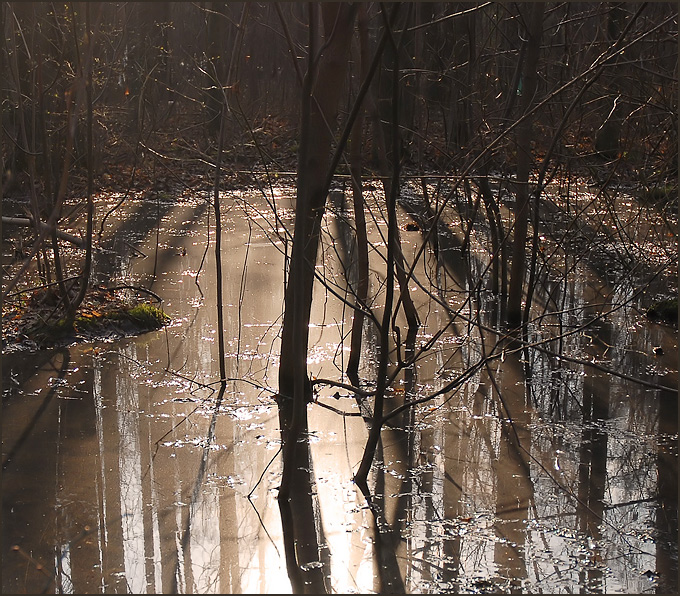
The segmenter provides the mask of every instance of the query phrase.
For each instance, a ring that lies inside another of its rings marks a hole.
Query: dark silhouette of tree
[[[279,372],[279,399],[282,427],[290,430],[285,446],[292,456],[299,434],[306,429],[306,404],[311,398],[311,386],[308,379],[306,365],[312,293],[321,222],[329,189],[326,181],[329,169],[334,125],[343,85],[354,26],[356,7],[334,3],[320,5],[323,30],[319,38],[322,47],[317,48],[316,5],[310,4],[309,27],[308,64],[303,86],[297,180],[295,227],[288,282],[286,289],[281,344],[281,358]],[[281,498],[287,498],[291,476],[283,476]],[[284,461],[292,461],[285,452]]]
[[[512,256],[508,295],[507,318],[508,326],[512,329],[521,325],[522,307],[521,303],[525,284],[526,245],[528,229],[529,207],[529,178],[532,161],[531,147],[532,133],[532,121],[527,115],[535,101],[535,96],[537,89],[537,71],[543,24],[543,14],[545,6],[542,2],[523,6],[522,14],[526,29],[526,53],[523,65],[517,69],[521,74],[517,88],[519,94],[521,82],[520,114],[523,119],[517,130],[515,149],[517,157],[517,165],[514,219],[514,234],[512,246]]]

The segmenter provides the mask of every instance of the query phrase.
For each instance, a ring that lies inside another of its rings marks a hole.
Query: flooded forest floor
[[[271,125],[260,147],[237,145],[227,151],[220,188],[227,385],[219,391],[212,170],[200,156],[204,148],[168,143],[166,157],[130,162],[125,150],[102,166],[97,179],[93,285],[81,315],[82,333],[41,344],[38,324],[54,307],[48,289],[31,270],[3,303],[3,592],[136,593],[259,593],[296,591],[295,576],[312,591],[417,593],[572,592],[642,593],[677,592],[677,373],[677,191],[656,195],[623,177],[603,185],[585,172],[555,179],[541,195],[536,287],[527,337],[519,345],[507,341],[502,326],[502,305],[493,282],[493,232],[475,183],[455,192],[447,176],[406,169],[399,195],[399,233],[407,265],[428,245],[408,285],[420,320],[415,364],[397,371],[396,346],[390,366],[395,375],[386,395],[387,412],[399,412],[385,425],[370,478],[371,506],[352,482],[366,441],[371,400],[349,391],[346,373],[356,276],[354,216],[348,177],[338,176],[324,217],[307,364],[315,389],[304,447],[309,483],[294,515],[309,521],[306,532],[291,537],[275,503],[282,470],[276,396],[284,286],[296,205],[292,131]],[[368,306],[378,312],[385,299],[385,222],[381,179],[367,174],[363,181],[371,270]],[[32,241],[29,228],[3,225],[3,281],[17,271]],[[364,390],[375,389],[379,344],[375,325],[364,324],[360,375]],[[488,178],[500,219],[508,230],[514,198],[508,174],[497,171]],[[86,320],[148,304],[160,309],[150,320],[88,327]],[[80,238],[84,181],[75,177],[61,231]],[[3,197],[3,216],[25,216],[26,193],[18,192]],[[64,240],[68,276],[77,274],[82,248]],[[270,157],[268,171],[250,169],[263,152]],[[290,545],[296,544],[297,572],[290,571]],[[432,233],[434,211],[443,212]]]

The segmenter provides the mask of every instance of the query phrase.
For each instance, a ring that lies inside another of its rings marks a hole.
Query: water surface
[[[296,591],[361,592],[648,592],[677,590],[677,394],[637,383],[626,376],[677,388],[677,330],[647,321],[633,302],[608,314],[596,325],[565,336],[559,348],[564,355],[579,355],[625,375],[617,376],[543,352],[508,349],[454,389],[398,416],[384,430],[371,476],[372,508],[352,482],[368,433],[354,395],[321,385],[317,402],[308,406],[310,436],[301,448],[306,465],[291,520],[282,517],[276,497],[281,475],[280,438],[276,392],[286,241],[272,232],[292,223],[292,189],[281,188],[267,201],[258,192],[223,195],[223,262],[228,384],[219,391],[213,245],[205,253],[210,210],[201,196],[129,200],[109,220],[97,263],[99,281],[132,283],[155,291],[173,322],[168,328],[134,337],[3,356],[3,591],[9,593],[275,593]],[[439,389],[477,361],[498,339],[469,323],[476,311],[466,309],[411,371],[402,372],[388,398],[388,408]],[[636,291],[630,284],[603,279],[600,271],[579,260],[568,283],[554,285],[563,314],[533,329],[536,342],[558,327],[575,329]],[[351,311],[318,283],[310,331],[309,371],[314,377],[340,379],[348,357]],[[423,343],[449,322],[449,314],[414,285],[413,294],[422,321],[418,342]],[[329,241],[320,257],[321,272],[339,293],[345,289],[338,250]],[[376,335],[367,325],[361,375],[370,382],[378,355]],[[469,288],[462,279],[449,282],[447,300],[460,307]],[[420,232],[401,230],[406,257],[411,259],[422,239]],[[437,268],[431,258],[415,272],[424,284]],[[337,221],[329,215],[327,232],[339,240]],[[375,274],[371,293],[381,296],[380,274]],[[482,311],[494,302],[486,289],[481,296]],[[381,239],[374,223],[370,234],[378,251]],[[481,268],[485,258],[481,249],[474,253]]]

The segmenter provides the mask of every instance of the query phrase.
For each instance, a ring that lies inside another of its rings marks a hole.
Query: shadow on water
[[[132,261],[137,258],[153,259],[152,271],[161,272],[170,270],[169,261],[177,257],[177,247],[159,245],[155,240],[157,236],[161,242],[168,242],[167,219],[180,209],[181,214],[171,234],[177,237],[188,236],[196,227],[200,219],[206,212],[209,206],[208,201],[199,199],[195,204],[186,206],[180,201],[167,198],[162,200],[158,197],[154,199],[140,199],[128,201],[127,209],[120,208],[119,219],[113,218],[108,231],[100,245],[101,249],[94,252],[95,265],[93,275],[95,282],[104,283],[114,278],[128,275],[132,269]],[[142,252],[139,247],[150,239],[154,239],[150,244],[153,252]],[[154,278],[149,281],[153,284]]]
[[[12,355],[3,356],[3,366],[7,366],[6,370],[11,370],[10,375],[3,375],[3,395],[8,396],[15,392],[21,392],[23,387],[30,379],[34,375],[48,365],[57,374],[52,385],[48,389],[45,396],[22,431],[20,435],[7,450],[3,457],[2,466],[3,471],[10,465],[14,457],[22,448],[27,439],[32,435],[49,405],[55,395],[57,386],[63,381],[69,367],[70,359],[69,351],[65,349],[57,349],[38,353],[37,358],[32,361],[30,366],[25,366],[23,362],[18,366],[11,362],[26,359],[22,356]]]

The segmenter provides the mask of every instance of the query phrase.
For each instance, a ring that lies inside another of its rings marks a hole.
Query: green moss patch
[[[110,332],[121,331],[125,334],[136,334],[161,328],[170,321],[170,317],[160,308],[148,303],[142,303],[131,305],[122,305],[117,308],[110,308],[103,312],[93,311],[85,312],[76,317],[72,331],[86,335],[96,335],[100,333],[108,334]],[[63,319],[57,323],[57,327],[66,325]]]
[[[169,323],[171,319],[159,306],[144,302],[131,302],[129,297],[93,290],[87,297],[74,320],[71,324],[63,314],[58,318],[54,317],[53,307],[47,307],[26,301],[26,308],[3,313],[3,350],[46,348],[81,341],[109,340],[125,336],[136,335],[161,328]]]
[[[161,309],[149,303],[142,303],[122,310],[114,315],[119,320],[128,320],[141,327],[150,330],[159,329],[170,322],[170,317]]]

